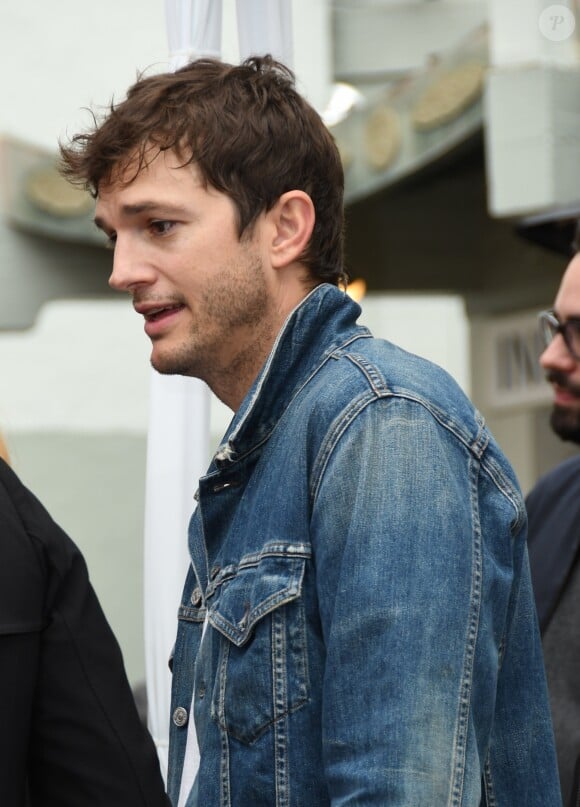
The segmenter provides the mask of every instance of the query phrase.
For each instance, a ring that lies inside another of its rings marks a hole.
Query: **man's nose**
[[[553,339],[540,356],[539,360],[540,364],[544,370],[556,369],[563,372],[572,372],[576,367],[578,363],[569,350],[563,338],[562,334],[558,333]]]
[[[154,272],[144,259],[144,257],[131,241],[123,239],[118,236],[114,246],[113,263],[113,268],[108,282],[111,287],[118,291],[130,291],[138,286],[152,283],[154,279]]]

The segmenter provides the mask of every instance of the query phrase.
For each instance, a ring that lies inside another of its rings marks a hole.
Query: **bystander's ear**
[[[270,245],[271,266],[276,269],[284,268],[297,261],[304,252],[310,241],[315,222],[315,214],[313,202],[307,193],[299,190],[293,190],[285,193],[281,196],[276,204],[267,214],[273,227],[274,236]]]

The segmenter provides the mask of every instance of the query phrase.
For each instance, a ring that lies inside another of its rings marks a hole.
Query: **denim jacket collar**
[[[367,328],[355,325],[362,308],[338,288],[329,284],[321,284],[308,294],[289,315],[282,328],[265,363],[234,417],[214,458],[216,468],[223,468],[243,457],[267,439],[296,393],[311,376],[327,359],[332,352],[356,339],[371,336]]]

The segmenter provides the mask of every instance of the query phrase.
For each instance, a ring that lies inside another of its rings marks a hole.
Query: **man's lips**
[[[145,318],[145,325],[144,330],[149,337],[153,337],[161,334],[165,329],[174,319],[185,306],[181,303],[174,303],[170,302],[164,303],[154,303],[134,303],[134,310]]]
[[[572,404],[580,405],[580,396],[569,389],[560,387],[555,385],[553,388],[554,390],[554,403],[558,405],[564,406]]]
[[[184,307],[182,303],[148,304],[140,303],[142,304],[134,304],[135,311],[143,316],[147,322],[152,322],[174,313]]]
[[[554,392],[554,402],[556,405],[567,406],[573,404],[580,405],[580,386],[569,381],[566,375],[557,371],[553,371],[547,374],[547,380],[552,384]]]

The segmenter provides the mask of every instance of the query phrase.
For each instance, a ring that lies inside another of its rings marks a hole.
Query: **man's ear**
[[[274,227],[274,236],[270,245],[271,263],[274,268],[282,268],[298,260],[305,250],[311,238],[315,222],[315,214],[313,202],[308,194],[299,190],[292,190],[283,194],[268,214]]]

